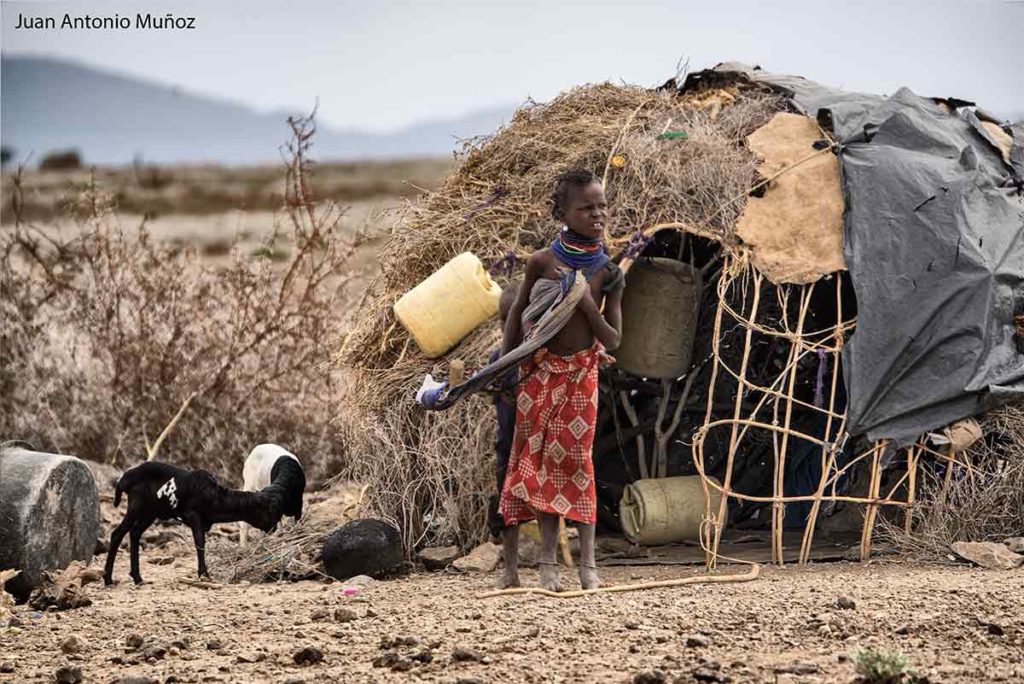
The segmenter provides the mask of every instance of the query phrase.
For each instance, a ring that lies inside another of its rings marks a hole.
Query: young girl
[[[524,279],[504,328],[503,353],[507,353],[521,342],[524,332],[521,318],[536,284],[543,279],[558,280],[565,269],[581,271],[588,281],[588,289],[567,324],[521,368],[516,400],[516,420],[512,451],[499,505],[506,527],[503,535],[505,571],[499,587],[518,586],[518,524],[537,517],[541,533],[540,587],[560,591],[556,554],[559,516],[576,521],[580,540],[580,581],[585,590],[599,587],[594,556],[596,496],[592,455],[598,400],[598,367],[602,360],[611,360],[602,352],[617,348],[621,335],[622,275],[604,250],[603,239],[608,213],[602,185],[590,171],[576,170],[559,175],[552,198],[554,218],[566,224],[550,247],[534,252],[527,265]]]

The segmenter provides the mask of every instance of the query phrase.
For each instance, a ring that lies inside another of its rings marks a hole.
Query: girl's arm
[[[603,316],[588,288],[580,304],[581,309],[586,315],[592,331],[595,336],[608,351],[612,351],[617,348],[621,341],[621,301],[623,289],[619,287],[606,295],[604,313]]]
[[[516,298],[509,311],[503,332],[503,338],[501,354],[506,354],[519,345],[522,339],[522,314],[529,302],[530,293],[536,281],[543,273],[543,267],[540,262],[539,253],[535,252],[528,260],[523,281],[521,285]]]

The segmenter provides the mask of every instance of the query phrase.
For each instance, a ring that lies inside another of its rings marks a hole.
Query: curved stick
[[[755,580],[759,575],[761,565],[753,564],[747,573],[736,575],[704,576],[695,576],[677,579],[600,587],[596,589],[555,592],[537,587],[522,587],[489,591],[478,594],[476,598],[483,599],[511,595],[538,594],[555,598],[575,598],[598,593],[610,593],[635,591],[647,589],[682,586],[691,584],[714,583],[735,583]]]

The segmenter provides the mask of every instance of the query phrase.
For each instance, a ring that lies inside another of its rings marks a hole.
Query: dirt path
[[[710,681],[755,682],[851,682],[855,672],[847,656],[865,645],[901,651],[930,682],[1024,681],[1024,571],[1000,572],[888,562],[868,565],[840,563],[788,569],[769,568],[753,583],[698,586],[562,600],[534,597],[473,598],[493,584],[494,575],[419,574],[388,582],[371,582],[346,593],[344,584],[311,581],[202,590],[176,581],[192,577],[194,557],[176,553],[172,564],[156,566],[145,559],[160,556],[152,550],[143,554],[143,572],[150,583],[138,588],[124,582],[108,590],[90,586],[93,606],[63,613],[18,612],[21,628],[0,629],[0,660],[15,664],[13,673],[0,674],[0,682],[52,681],[57,668],[68,661],[59,645],[73,633],[88,643],[68,664],[80,668],[85,682],[107,682],[130,676],[151,677],[130,681],[227,682],[374,682],[378,681],[499,682],[631,682],[640,671],[663,671],[644,681],[691,682],[698,671]],[[613,583],[684,576],[697,571],[681,568],[606,568],[602,577]],[[302,666],[293,657],[306,646],[323,653],[323,662]],[[839,595],[854,600],[856,608],[840,609],[834,604]],[[121,554],[116,575],[126,581],[128,560]],[[142,636],[142,647],[128,648],[128,635]],[[409,644],[383,648],[381,643],[404,639]],[[536,581],[536,572],[525,570],[524,581]]]

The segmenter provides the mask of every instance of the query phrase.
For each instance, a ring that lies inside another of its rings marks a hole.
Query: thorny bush
[[[332,203],[317,204],[308,192],[309,150],[315,128],[310,117],[289,121],[293,135],[287,146],[285,208],[269,241],[289,239],[290,257],[284,264],[233,250],[230,264],[216,268],[200,262],[194,250],[181,250],[155,242],[144,225],[123,230],[109,199],[93,186],[80,197],[88,218],[72,219],[72,237],[18,221],[0,237],[0,440],[23,439],[40,448],[124,466],[144,460],[160,434],[184,405],[182,416],[161,447],[158,458],[184,466],[207,468],[237,483],[246,452],[258,443],[272,441],[287,446],[309,464],[314,478],[338,467],[343,445],[330,422],[336,413],[339,378],[330,361],[338,345],[344,314],[342,296],[354,247],[341,236],[342,211]],[[14,213],[17,217],[19,194],[16,187]]]

